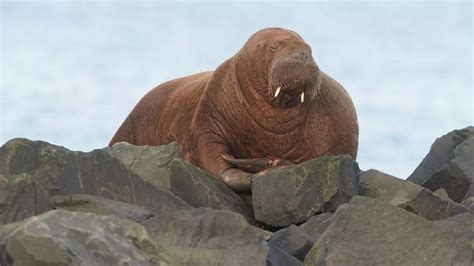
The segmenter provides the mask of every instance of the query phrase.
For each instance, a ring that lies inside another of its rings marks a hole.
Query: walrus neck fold
[[[268,98],[271,97],[265,90],[266,82],[262,80],[258,83],[248,75],[237,75],[237,80],[240,87],[237,88],[242,99],[241,109],[245,110],[245,114],[250,118],[264,130],[278,134],[285,134],[304,124],[306,122],[309,105],[302,105],[295,108],[290,108],[286,109],[273,106]]]
[[[341,93],[333,86],[331,84],[336,82],[324,73],[320,71],[320,77],[318,81],[318,86],[314,93],[313,100],[314,103],[313,106],[314,111],[321,113],[326,113],[331,111],[333,106],[341,99]]]

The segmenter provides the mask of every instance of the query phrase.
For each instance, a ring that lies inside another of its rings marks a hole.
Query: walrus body
[[[319,70],[311,55],[311,49],[297,33],[277,27],[256,32],[238,53],[223,63],[214,71],[201,73],[173,80],[159,85],[143,97],[130,114],[112,139],[110,145],[122,141],[137,145],[160,145],[175,141],[180,145],[182,156],[213,175],[219,177],[233,189],[239,191],[249,190],[251,174],[238,168],[239,160],[246,162],[250,159],[268,160],[268,166],[275,165],[282,161],[297,163],[326,155],[349,154],[355,159],[357,154],[358,138],[358,128],[356,112],[349,96],[342,86],[333,79]]]

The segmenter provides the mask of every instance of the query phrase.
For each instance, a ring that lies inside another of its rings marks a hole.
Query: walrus
[[[112,138],[109,145],[122,141],[137,145],[162,145],[175,141],[179,144],[182,157],[224,181],[229,187],[236,191],[249,191],[253,174],[274,166],[300,163],[317,157],[344,154],[350,154],[355,161],[357,155],[358,141],[358,125],[356,112],[350,96],[342,86],[328,75],[321,71],[312,56],[311,48],[300,35],[293,31],[281,28],[267,28],[254,33],[238,52],[220,65],[213,71],[204,72],[176,79],[160,84],[149,92],[140,100]]]

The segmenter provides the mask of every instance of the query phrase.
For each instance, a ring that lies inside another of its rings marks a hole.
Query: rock
[[[407,180],[420,185],[434,191],[440,188],[444,188],[448,193],[450,198],[459,203],[464,199],[474,195],[474,164],[472,163],[474,160],[474,127],[470,126],[460,130],[455,130],[437,139],[433,144],[429,152],[421,163],[409,177]]]
[[[72,212],[61,210],[57,210],[48,212],[36,217],[32,217],[21,222],[5,226],[0,229],[0,265],[120,265],[167,264],[174,263],[173,259],[159,246],[154,243],[150,238],[144,227],[136,223],[118,218],[114,216],[98,216],[90,213]]]
[[[88,153],[70,151],[64,148],[40,141],[32,141],[25,139],[13,139],[2,146],[0,150],[0,172],[10,183],[14,184],[20,180],[26,180],[43,191],[49,197],[60,195],[84,194],[95,195],[144,207],[152,211],[156,214],[160,212],[192,208],[189,204],[167,191],[159,189],[143,179],[127,168],[118,160],[112,157],[106,152],[102,150],[95,150]],[[28,216],[22,216],[14,218],[15,222]],[[9,210],[8,213],[15,212],[14,210]],[[34,200],[37,207],[39,202]]]
[[[208,207],[221,210],[228,210],[243,215],[249,222],[253,223],[254,219],[250,208],[245,203],[241,197],[233,191],[224,183],[220,180],[207,174],[187,161],[176,159],[170,164],[171,180],[171,190],[174,194],[187,202],[194,207]]]
[[[462,206],[463,205],[468,208],[473,212],[474,212],[474,196],[472,197],[467,198],[462,202]]]
[[[119,160],[128,169],[144,180],[163,190],[170,190],[170,172],[169,165],[173,159],[176,159],[180,157],[179,146],[174,142],[166,145],[158,146],[138,146],[123,142],[115,143],[112,147],[107,147],[103,149],[105,151],[114,158]]]
[[[433,195],[435,195],[442,199],[449,201],[453,201],[452,200],[449,196],[446,190],[442,188],[440,188],[433,192]]]
[[[144,221],[154,216],[152,212],[142,207],[127,203],[112,200],[92,195],[77,194],[75,195],[57,195],[51,198],[52,203],[56,209],[64,209],[69,211],[90,212],[99,215],[114,215],[123,219],[129,219],[138,222]]]
[[[469,211],[465,206],[458,204],[447,198],[443,198],[422,187],[408,181],[403,180],[376,170],[372,169],[361,174],[360,179],[360,195],[373,198],[389,204],[403,208],[421,216],[429,220],[441,220],[445,218]]]
[[[220,210],[215,210],[208,208],[199,208],[191,210],[171,212],[155,217],[144,222],[143,224],[147,229],[149,234],[161,244],[173,256],[179,258],[178,264],[197,265],[242,265],[243,262],[248,265],[265,265],[269,251],[269,247],[266,240],[270,239],[271,233],[252,226],[247,222],[243,216],[228,211]]]
[[[295,225],[290,225],[290,226],[278,231],[274,233],[269,242],[270,246],[284,250],[286,253],[290,254],[298,259],[298,260],[303,261],[306,255],[315,243],[306,232]]]
[[[54,208],[46,192],[37,182],[26,179],[18,179],[11,182],[2,176],[0,183],[0,224],[6,224],[25,219],[26,218],[44,213]]]
[[[472,265],[474,257],[473,248],[471,244],[473,237],[472,233],[461,224],[455,223],[448,227],[441,222],[431,222],[421,217],[397,207],[386,204],[371,198],[356,196],[347,204],[339,207],[334,216],[333,221],[324,234],[307,255],[305,259],[304,265],[447,265]]]
[[[439,222],[453,222],[464,225],[466,228],[467,229],[474,233],[474,213],[470,212],[465,212],[467,213],[463,213],[447,218]],[[449,224],[447,223],[446,224],[449,228]]]
[[[308,234],[313,242],[316,243],[332,222],[333,213],[327,212],[310,217],[305,223],[304,223],[299,226],[300,228]]]
[[[422,190],[414,199],[400,206],[405,209],[423,217],[428,220],[433,221],[440,220],[456,215],[467,212],[470,212],[470,210],[464,206],[456,203],[450,199],[446,200],[439,197],[433,194],[427,190]]]
[[[439,223],[444,225],[448,228],[449,228],[453,225],[451,225],[452,222],[460,224],[464,226],[465,226],[466,230],[472,231],[470,232],[473,234],[469,234],[473,237],[471,238],[474,239],[474,214],[472,213],[463,213],[455,216],[450,217],[444,220],[439,222]]]
[[[282,249],[273,245],[269,244],[269,250],[267,258],[266,265],[271,266],[297,266],[302,265],[302,262],[296,258],[287,253]]]
[[[338,206],[348,201],[354,195],[358,194],[358,167],[347,154],[342,156],[323,157],[305,162],[295,166],[269,169],[266,174],[257,174],[253,176],[252,183],[252,199],[255,217],[259,221],[263,222],[270,225],[283,226],[303,222],[316,213],[334,209]]]
[[[137,146],[124,143],[86,153],[73,151],[44,142],[24,139],[13,139],[0,147],[0,265],[124,265],[302,265],[355,265],[474,265],[474,251],[474,188],[471,173],[473,169],[474,126],[463,130],[455,131],[437,140],[416,173],[417,178],[428,173],[419,185],[373,170],[360,174],[357,164],[348,156],[323,157],[292,166],[275,167],[252,176],[252,195],[238,195],[221,181],[180,158],[178,146],[173,143],[161,147]],[[265,228],[278,232],[272,233],[260,228]]]

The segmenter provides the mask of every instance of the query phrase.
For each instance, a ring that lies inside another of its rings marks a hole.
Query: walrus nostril
[[[301,62],[306,63],[310,57],[310,55],[304,50],[299,50],[295,51],[291,54],[291,58],[296,59],[294,60],[303,61]]]
[[[306,62],[308,59],[308,54],[306,52],[302,51],[300,51],[300,57],[301,61]]]

